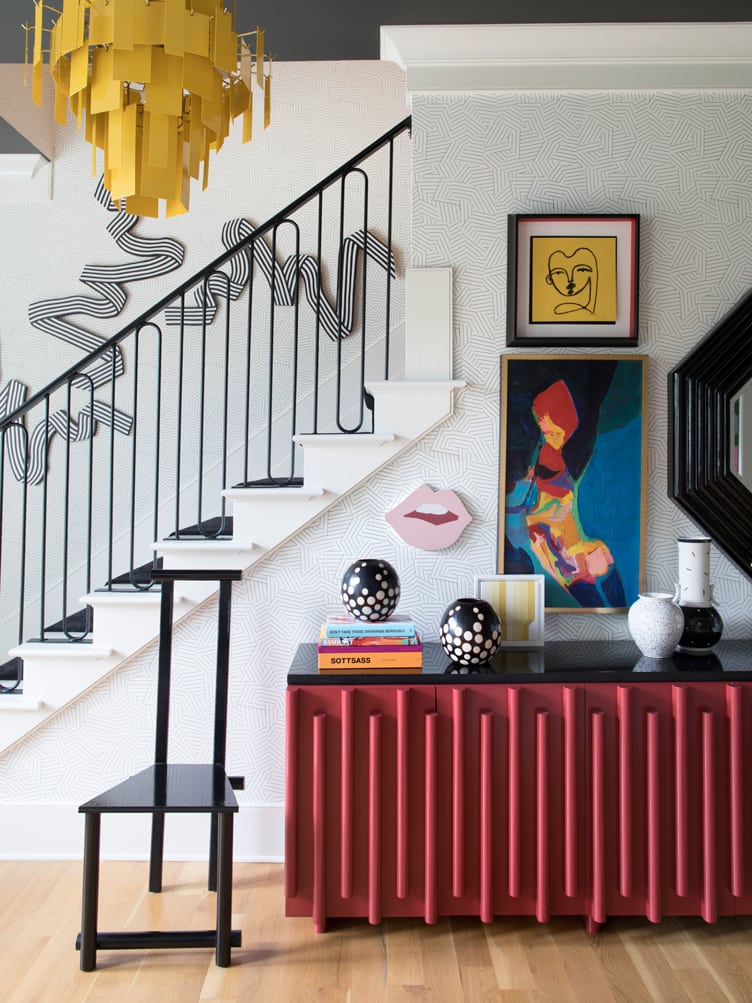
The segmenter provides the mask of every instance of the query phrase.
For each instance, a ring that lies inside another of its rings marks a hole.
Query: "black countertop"
[[[752,680],[752,639],[720,641],[710,654],[702,655],[674,654],[665,659],[646,659],[632,641],[555,641],[533,649],[506,649],[499,652],[488,665],[478,668],[462,668],[449,661],[439,643],[424,643],[423,670],[400,673],[317,672],[316,643],[300,644],[288,675],[288,685],[328,684],[332,685],[427,684],[451,684],[463,679],[473,683],[526,682],[647,681],[667,681]]]

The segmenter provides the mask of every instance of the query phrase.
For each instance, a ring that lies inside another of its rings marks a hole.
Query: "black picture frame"
[[[711,539],[746,576],[752,578],[752,493],[733,471],[731,462],[733,429],[732,404],[752,375],[752,295],[751,291],[698,343],[669,375],[669,496]]]
[[[639,214],[513,214],[508,217],[507,250],[507,345],[513,347],[600,347],[609,346],[632,347],[638,344],[639,237],[640,219]],[[594,272],[595,282],[588,276],[586,289],[564,291],[575,279],[571,264],[573,258],[581,273]],[[569,279],[560,286],[553,277],[557,274]],[[598,295],[604,307],[600,316],[596,308]],[[598,284],[598,261],[603,265],[599,291]],[[558,259],[558,267],[551,267],[552,259]]]

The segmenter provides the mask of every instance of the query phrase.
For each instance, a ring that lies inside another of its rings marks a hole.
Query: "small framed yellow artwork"
[[[501,574],[475,578],[475,596],[489,602],[496,612],[502,624],[502,636],[501,648],[532,648],[542,646],[544,642],[544,576],[540,574]]]
[[[508,300],[507,345],[571,346],[582,344],[597,346],[638,344],[638,263],[639,215],[511,215],[508,219]]]

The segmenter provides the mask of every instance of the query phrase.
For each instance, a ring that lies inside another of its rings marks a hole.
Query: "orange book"
[[[404,647],[397,651],[388,651],[379,646],[378,650],[367,651],[363,649],[344,651],[340,649],[333,651],[318,651],[318,671],[332,670],[357,673],[390,669],[398,672],[404,670],[420,670],[422,666],[422,648],[415,650]]]

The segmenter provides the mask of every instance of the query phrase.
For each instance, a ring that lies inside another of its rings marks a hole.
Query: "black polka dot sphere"
[[[484,600],[469,598],[461,598],[452,603],[446,610],[441,621],[439,636],[443,649],[452,661],[461,666],[481,665],[489,661],[497,651],[502,639],[502,628],[499,618],[492,606]]]
[[[399,601],[400,591],[399,578],[394,568],[386,561],[374,559],[362,559],[353,563],[345,572],[342,579],[342,598],[345,608],[349,614],[358,619],[368,621],[379,621],[387,619],[394,611]]]

